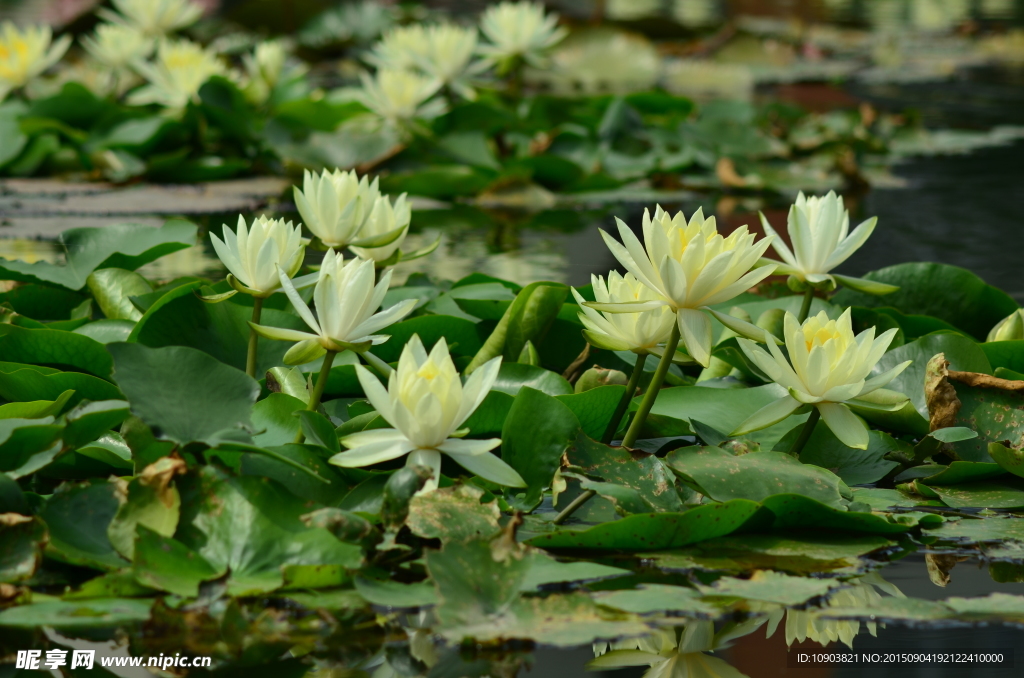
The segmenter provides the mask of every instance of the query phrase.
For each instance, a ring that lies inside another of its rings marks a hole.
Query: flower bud
[[[628,384],[628,377],[622,372],[617,370],[595,366],[585,371],[576,382],[575,388],[575,392],[579,393],[596,388],[601,386],[617,384],[624,385]],[[637,359],[643,359],[641,356]]]
[[[989,333],[987,337],[987,342],[1001,341],[1024,340],[1024,309],[1018,309],[995,325]]]

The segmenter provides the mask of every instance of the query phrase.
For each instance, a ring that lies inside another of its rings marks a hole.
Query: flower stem
[[[255,379],[256,377],[257,354],[258,342],[259,337],[255,330],[250,327],[250,331],[246,367],[246,374]],[[259,324],[261,319],[261,314],[264,301],[263,297],[254,297],[254,303],[251,320],[253,324]]]
[[[336,351],[327,351],[324,357],[322,367],[315,384],[313,391],[310,395],[309,401],[306,409],[309,411],[315,411],[318,409],[331,369],[334,360],[337,353]],[[305,438],[300,426],[300,429],[296,436],[295,443],[302,443]]]
[[[576,510],[597,493],[593,490],[587,490],[580,494],[555,517],[552,522],[555,524],[562,524]]]
[[[793,456],[799,458],[800,453],[810,438],[820,418],[820,412],[815,406],[812,410],[801,431],[798,438],[789,452]]]
[[[637,355],[635,365],[627,384],[626,388],[600,441],[605,444],[609,444],[618,428],[631,400],[636,392],[637,386],[643,373],[646,360],[646,354],[641,355]]]
[[[808,317],[814,296],[814,289],[809,287],[806,291],[798,317],[798,322],[802,324]]]
[[[628,448],[634,445],[639,436],[640,430],[653,406],[661,386],[668,371],[680,340],[678,321],[673,324],[670,336],[665,346],[665,351],[653,376],[647,391],[642,400],[636,414],[629,427],[622,442],[622,446]]]

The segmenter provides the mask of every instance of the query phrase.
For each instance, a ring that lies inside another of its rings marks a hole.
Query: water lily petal
[[[728,435],[736,436],[763,429],[773,425],[785,419],[803,405],[791,396],[787,396],[762,408],[749,417]]]
[[[843,444],[854,449],[867,449],[869,441],[869,431],[865,423],[850,410],[846,405],[839,403],[820,403],[815,405],[821,414],[822,419],[825,423]]]

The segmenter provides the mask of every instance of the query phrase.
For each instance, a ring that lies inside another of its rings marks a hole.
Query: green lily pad
[[[930,315],[945,321],[982,340],[997,322],[1016,310],[1018,305],[1009,295],[990,285],[971,272],[959,267],[938,263],[921,262],[899,264],[868,273],[864,278],[898,286],[899,291],[883,296],[874,296],[845,288],[835,295],[833,302],[841,306],[862,306],[867,307],[892,306],[908,314]]]
[[[579,393],[564,395],[557,395],[556,398],[569,407],[576,416],[584,433],[589,437],[600,441],[606,429],[624,392],[624,387],[619,385],[605,385]]]
[[[217,434],[227,429],[251,430],[251,409],[259,394],[259,385],[243,372],[222,363],[207,354],[192,348],[177,346],[153,349],[139,344],[121,343],[106,346],[114,358],[115,370],[114,379],[127,397],[133,413],[157,431],[160,437],[180,443],[214,440]]]
[[[763,514],[758,516],[760,505],[742,498],[724,503],[697,507],[683,513],[660,513],[633,515],[617,521],[602,524],[582,530],[565,529],[531,538],[527,543],[546,549],[588,549],[604,551],[646,551],[676,548],[730,534],[751,524],[763,521]]]
[[[473,623],[443,626],[439,629],[442,635],[453,643],[469,638],[479,642],[505,640],[531,640],[545,646],[568,648],[591,643],[597,639],[644,635],[650,628],[632,615],[602,608],[582,593],[541,597],[524,597],[513,602],[502,614]]]
[[[945,522],[922,534],[941,540],[948,540],[960,542],[973,543],[1011,540],[1024,541],[1024,521],[1011,517],[990,517],[982,519],[963,519]]]
[[[374,605],[387,607],[412,608],[434,605],[438,602],[437,594],[434,587],[428,582],[405,584],[391,580],[370,579],[362,577],[356,577],[354,581],[355,589],[363,599]]]
[[[452,626],[482,623],[506,612],[511,604],[517,599],[531,562],[508,551],[502,554],[495,550],[498,544],[482,540],[464,542],[446,542],[440,551],[426,551],[425,558],[427,570],[436,587],[438,604],[437,616],[443,626]]]
[[[563,584],[573,582],[586,582],[631,575],[632,571],[605,565],[581,560],[564,562],[556,559],[542,551],[531,551],[526,557],[530,562],[530,567],[520,586],[522,592],[534,591],[540,587],[552,584]]]
[[[526,490],[518,504],[521,508],[530,509],[539,504],[544,490],[549,487],[565,453],[578,439],[580,424],[570,408],[553,397],[533,388],[526,387],[515,399],[504,422],[502,433],[501,458],[521,475],[527,484]]]
[[[358,546],[342,543],[324,528],[308,528],[299,518],[310,510],[306,503],[272,481],[254,477],[230,477],[214,467],[205,465],[196,478],[186,478],[189,482],[179,481],[183,509],[177,536],[182,543],[202,557],[218,571],[229,570],[228,591],[235,595],[264,592],[276,589],[284,583],[282,569],[288,565],[338,565],[354,569],[362,564],[362,552]]]
[[[876,375],[908,360],[914,361],[885,388],[906,394],[922,417],[927,421],[928,411],[924,393],[925,371],[929,360],[938,353],[944,353],[952,370],[991,374],[992,370],[987,358],[977,343],[959,333],[939,332],[924,336],[912,342],[888,351],[879,361],[873,371]]]
[[[482,490],[468,485],[458,485],[413,497],[410,501],[406,524],[413,533],[424,538],[438,538],[444,541],[486,538],[495,534],[499,528],[498,520],[501,514],[496,502],[481,503]]]
[[[86,372],[101,378],[109,378],[112,368],[112,360],[102,344],[82,334],[51,329],[30,329],[7,324],[0,326],[0,353],[7,361],[19,363],[40,365]]]
[[[521,390],[526,387],[540,391],[550,396],[569,395],[573,394],[573,388],[561,375],[541,367],[515,362],[509,362],[501,364],[498,376],[493,385],[492,390],[503,392],[512,396],[518,395]]]
[[[126,566],[127,562],[116,551],[110,541],[107,530],[119,507],[115,485],[100,479],[77,484],[61,486],[47,502],[40,515],[45,522],[49,531],[50,540],[46,550],[47,555],[68,563],[104,570],[115,570]]]
[[[148,620],[153,600],[125,599],[112,598],[77,601],[49,601],[9,608],[0,612],[0,627],[31,628],[50,626],[60,630],[69,630],[116,627]]]
[[[661,389],[652,409],[652,415],[674,418],[685,421],[695,420],[711,425],[719,431],[732,431],[750,416],[763,407],[787,395],[785,389],[774,384],[750,388],[725,389],[699,386],[687,386]],[[770,450],[786,433],[806,419],[806,414],[791,416],[777,424],[746,436]],[[663,435],[678,435],[693,434],[691,429]],[[639,398],[634,398],[630,410],[635,410],[639,403]],[[653,435],[644,434],[644,437],[658,437],[663,434]]]
[[[668,614],[701,619],[716,619],[723,613],[723,608],[713,602],[702,599],[702,593],[693,588],[659,584],[645,584],[634,590],[624,590],[600,592],[594,595],[593,599],[600,605],[640,615],[655,614]]]
[[[28,282],[53,283],[76,291],[85,286],[88,276],[96,269],[111,267],[133,270],[170,253],[193,246],[196,241],[196,225],[180,220],[169,220],[159,228],[136,224],[113,224],[105,226],[71,229],[61,234],[61,241],[66,250],[67,265],[57,265],[43,261],[30,264],[22,261],[0,260],[0,278]]]
[[[900,449],[900,445],[888,434],[880,431],[870,430],[867,450],[862,450],[848,447],[839,440],[827,425],[820,421],[800,454],[800,462],[829,470],[849,485],[873,483],[883,478],[899,464],[885,459],[885,455]],[[781,441],[776,449],[783,451],[789,449],[802,427],[796,427]]]
[[[1024,622],[1024,596],[996,592],[984,597],[967,598],[959,597],[952,597],[942,601],[962,619],[990,618],[1002,622]]]
[[[43,550],[47,537],[46,525],[38,517],[21,516],[10,512],[0,522],[0,583],[14,583],[31,578],[41,563],[43,556]]]
[[[73,407],[84,399],[95,401],[114,400],[124,398],[116,386],[105,380],[91,375],[77,372],[63,372],[40,366],[11,363],[0,363],[0,396],[8,401],[21,402],[45,400],[54,401],[63,393],[69,390],[75,391],[66,405]]]
[[[145,586],[186,597],[195,597],[202,582],[218,578],[224,575],[224,570],[215,568],[200,555],[177,540],[149,529],[143,525],[139,525],[137,529],[138,536],[134,544],[134,559],[132,565],[132,574],[137,581]]]
[[[705,596],[735,598],[773,603],[789,606],[802,605],[812,598],[823,596],[842,583],[832,579],[817,579],[805,577],[793,576],[768,570],[758,570],[748,580],[731,577],[722,577],[709,586],[698,586],[699,591]]]
[[[829,471],[803,463],[786,454],[778,452],[758,452],[737,456],[715,447],[688,447],[671,451],[664,462],[686,482],[716,501],[727,501],[731,499],[746,499],[759,502],[768,497],[779,494],[801,494],[834,508],[842,507],[842,499],[839,489],[840,479]]]
[[[646,453],[603,445],[580,433],[575,443],[566,453],[570,466],[579,472],[615,485],[619,485],[634,491],[643,503],[641,512],[656,511],[682,511],[682,502],[675,488],[673,476],[658,457]]]
[[[963,483],[987,480],[1007,474],[998,464],[981,462],[954,461],[938,473],[922,477],[922,482],[929,486],[957,485]]]
[[[1012,484],[995,481],[975,481],[951,485],[928,485],[929,489],[935,492],[946,505],[955,508],[982,508],[1005,509],[1024,507],[1024,487],[1020,483]]]
[[[775,514],[773,528],[779,530],[798,528],[815,528],[841,531],[845,532],[883,535],[903,533],[912,529],[913,525],[892,521],[880,515],[835,509],[808,497],[791,494],[779,494],[765,499],[761,504]]]
[[[825,607],[815,612],[816,616],[832,620],[850,620],[876,622],[922,622],[946,619],[954,616],[953,610],[941,602],[908,597],[884,597],[879,600],[873,601],[870,606],[849,606]]]

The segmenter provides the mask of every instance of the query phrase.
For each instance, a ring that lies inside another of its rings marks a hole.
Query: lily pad
[[[836,509],[842,506],[842,498],[839,490],[840,478],[825,469],[803,463],[786,454],[778,452],[758,452],[737,456],[715,447],[687,447],[672,451],[666,458],[666,464],[686,482],[716,501],[727,501],[731,499],[747,499],[758,502],[777,494],[800,494],[814,499]]]
[[[788,606],[802,605],[812,598],[823,596],[833,589],[841,585],[840,581],[829,579],[817,579],[805,577],[793,576],[768,570],[758,570],[748,580],[731,577],[722,577],[709,586],[697,586],[703,596],[734,598],[780,604]]]
[[[715,603],[701,598],[703,593],[693,588],[659,584],[645,584],[634,590],[607,591],[595,594],[594,599],[598,604],[627,612],[643,615],[652,614],[668,614],[701,619],[715,619],[722,614],[723,608]]]
[[[409,503],[409,512],[405,523],[413,533],[424,538],[439,538],[443,541],[478,539],[493,536],[499,528],[498,520],[501,514],[496,502],[481,503],[482,490],[466,485],[457,485],[413,497]]]
[[[0,514],[0,583],[13,583],[28,579],[35,573],[43,558],[43,550],[47,537],[46,525],[37,517],[24,516],[13,513]]]
[[[48,626],[61,630],[108,628],[146,621],[150,616],[151,600],[109,598],[78,601],[49,601],[9,608],[0,612],[0,627],[33,628]]]
[[[751,524],[764,520],[758,514],[760,507],[757,503],[741,499],[728,502],[697,507],[683,513],[658,513],[633,515],[617,521],[602,524],[582,530],[565,529],[531,538],[528,543],[545,549],[589,549],[603,551],[646,551],[676,548],[730,534]]]
[[[601,480],[633,490],[646,507],[642,511],[680,511],[684,506],[675,488],[673,476],[657,456],[638,451],[630,451],[621,447],[611,447],[597,442],[580,433],[574,445],[565,452],[570,466],[579,472]]]

